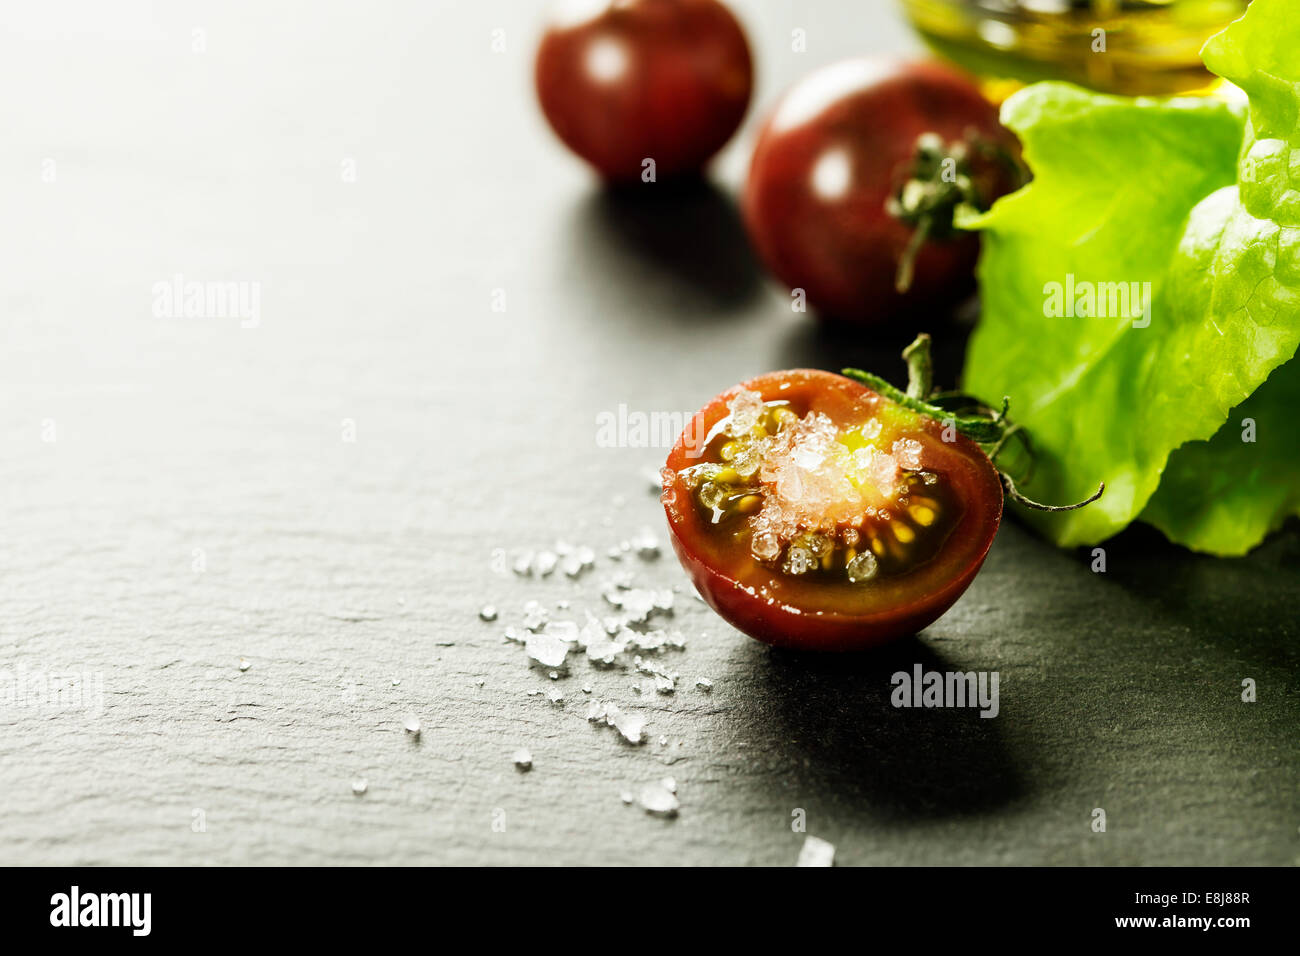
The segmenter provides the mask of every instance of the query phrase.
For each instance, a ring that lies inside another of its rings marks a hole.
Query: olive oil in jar
[[[905,11],[926,42],[942,55],[986,78],[1031,82],[1043,79],[1063,79],[1098,90],[1133,95],[1161,95],[1204,88],[1215,79],[1202,65],[1198,52],[1205,40],[1244,12],[1249,0],[902,0]]]

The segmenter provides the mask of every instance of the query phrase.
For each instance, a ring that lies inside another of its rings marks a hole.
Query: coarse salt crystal
[[[921,455],[923,448],[919,441],[909,438],[901,438],[892,443],[891,452],[900,467],[910,471],[919,471],[921,467]]]

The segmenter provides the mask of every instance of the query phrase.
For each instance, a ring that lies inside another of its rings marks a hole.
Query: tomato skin
[[[666,177],[698,170],[724,145],[738,127],[747,108],[752,86],[752,62],[744,33],[732,14],[718,0],[632,0],[608,4],[595,15],[576,24],[552,24],[545,33],[536,57],[535,82],[543,112],[559,137],[610,182],[640,181],[644,159],[654,158],[656,177]]]
[[[804,288],[809,302],[827,319],[876,324],[955,305],[973,291],[979,237],[966,233],[925,241],[915,262],[915,276],[906,294],[895,290],[896,271],[914,229],[887,212],[886,201],[907,177],[919,135],[937,132],[946,143],[976,138],[1018,157],[1018,142],[998,121],[998,110],[962,75],[934,63],[911,63],[875,58],[844,61],[816,71],[788,92],[765,123],[757,141],[743,197],[743,213],[751,241],[770,271],[791,288]],[[972,155],[973,179],[987,203],[1018,186],[1012,167]]]
[[[792,594],[789,600],[775,600],[756,592],[754,575],[744,584],[736,570],[736,563],[722,560],[709,526],[684,489],[665,490],[664,501],[673,549],[703,600],[734,627],[759,641],[784,648],[825,651],[860,651],[921,631],[947,611],[970,585],[982,565],[999,526],[1003,502],[1003,488],[996,469],[978,446],[960,434],[945,442],[942,423],[917,414],[914,431],[944,464],[944,472],[966,507],[943,550],[923,566],[889,585],[894,596],[882,607],[837,609],[798,606],[798,586],[782,581],[781,571],[762,571]],[[836,412],[866,400],[892,404],[865,386],[841,376],[817,370],[800,369],[763,375],[721,393],[699,411],[670,453],[666,465],[675,473],[699,461],[689,447],[690,436],[707,435],[728,413],[727,403],[743,388],[759,392],[766,400],[816,394],[819,409],[836,418]],[[764,568],[749,558],[751,571]]]

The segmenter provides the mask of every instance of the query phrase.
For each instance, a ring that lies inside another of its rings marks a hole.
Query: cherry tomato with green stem
[[[867,324],[932,321],[935,311],[950,310],[973,291],[979,236],[955,226],[962,211],[980,211],[1025,181],[1017,140],[999,123],[997,110],[966,77],[943,65],[874,58],[843,61],[810,74],[781,99],[759,133],[743,195],[743,214],[750,240],[771,273],[792,289],[801,290],[824,319]]]
[[[844,376],[806,368],[764,374],[721,393],[697,413],[670,453],[662,473],[664,506],[675,552],[703,599],[734,627],[763,642],[795,649],[843,651],[869,648],[920,631],[946,612],[970,585],[986,558],[999,526],[1005,496],[1037,508],[1063,510],[1026,500],[994,462],[1007,440],[1022,434],[1001,411],[976,405],[966,396],[935,392],[930,384],[928,337],[922,336],[905,352],[913,376],[905,393],[869,373],[846,369]]]

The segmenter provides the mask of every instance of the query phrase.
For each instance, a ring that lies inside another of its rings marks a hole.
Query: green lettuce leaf
[[[1248,229],[1249,243],[1196,241],[1189,228],[1181,278],[1185,287],[1198,286],[1197,298],[1208,296],[1215,316],[1250,310],[1269,336],[1260,352],[1295,352],[1295,328],[1300,314],[1300,164],[1300,19],[1279,22],[1267,1],[1206,43],[1202,54],[1207,66],[1245,91],[1250,99],[1250,115],[1239,163],[1238,204],[1204,216],[1206,223],[1233,218],[1239,234]],[[1222,554],[1244,554],[1289,515],[1300,514],[1300,455],[1294,439],[1294,410],[1300,407],[1300,362],[1292,360],[1275,372],[1229,419],[1212,441],[1192,443],[1173,452],[1162,483],[1141,517],[1160,528],[1170,539],[1192,548]],[[1256,441],[1242,441],[1243,419],[1255,422]],[[1235,291],[1222,279],[1236,270],[1245,280]]]
[[[1014,418],[1028,427],[1038,452],[1035,472],[1021,489],[1037,500],[1063,502],[1084,498],[1104,478],[1108,489],[1101,501],[1073,513],[1026,515],[1060,545],[1093,544],[1119,531],[1140,514],[1182,544],[1217,553],[1239,553],[1253,545],[1296,504],[1290,492],[1222,495],[1224,488],[1245,488],[1262,463],[1266,445],[1232,440],[1233,428],[1211,441],[1232,412],[1295,352],[1300,339],[1300,235],[1290,224],[1300,210],[1288,171],[1300,98],[1287,50],[1300,49],[1300,20],[1288,25],[1279,0],[1256,0],[1246,16],[1207,44],[1206,62],[1229,75],[1252,97],[1248,129],[1236,109],[1215,98],[1161,100],[1107,97],[1061,84],[1037,84],[1005,103],[1002,120],[1020,133],[1035,180],[972,223],[985,232],[979,273],[984,313],[968,352],[965,389],[990,401],[1009,394]],[[1062,315],[1056,287],[1115,290],[1118,283],[1149,283],[1149,310],[1123,309],[1113,293],[1077,303],[1088,315]],[[1278,387],[1254,404],[1261,421],[1275,421],[1274,403],[1288,400],[1289,390]],[[1289,462],[1291,451],[1273,442],[1266,447]],[[1273,485],[1297,486],[1282,470]]]
[[[991,402],[1010,395],[1013,418],[1027,427],[1037,448],[1037,468],[1020,490],[1041,501],[1064,503],[1085,498],[1104,479],[1108,487],[1102,500],[1072,513],[1027,516],[1060,544],[1092,543],[1106,538],[1131,522],[1155,490],[1168,454],[1185,440],[1212,436],[1229,408],[1211,408],[1203,399],[1203,366],[1216,358],[1197,353],[1197,363],[1157,367],[1160,352],[1191,354],[1195,329],[1178,322],[1165,293],[1165,279],[1189,213],[1203,197],[1235,180],[1236,157],[1242,134],[1242,118],[1225,103],[1204,98],[1160,101],[1105,96],[1055,83],[1031,86],[1006,102],[1002,120],[1019,134],[1035,179],[1019,192],[1000,201],[976,223],[985,231],[979,271],[983,316],[968,349],[964,389]],[[1043,314],[1054,306],[1045,290],[1055,284],[1088,288],[1119,283],[1150,283],[1150,323],[1123,314],[1109,318]],[[1190,407],[1170,409],[1166,398],[1191,398]],[[1229,346],[1243,354],[1251,343],[1235,339]]]
[[[1208,40],[1200,54],[1209,69],[1235,84],[1249,96],[1249,121],[1240,159],[1241,200],[1250,214],[1288,226],[1300,225],[1300,100],[1300,13],[1292,0],[1257,0],[1244,16]]]
[[[1279,525],[1286,516],[1300,512],[1300,457],[1296,454],[1295,409],[1300,408],[1300,361],[1293,360],[1274,372],[1254,394],[1234,410],[1228,421],[1211,440],[1188,443],[1171,456],[1158,490],[1142,514],[1142,519],[1161,528],[1171,539],[1190,548],[1226,555],[1243,555]]]

